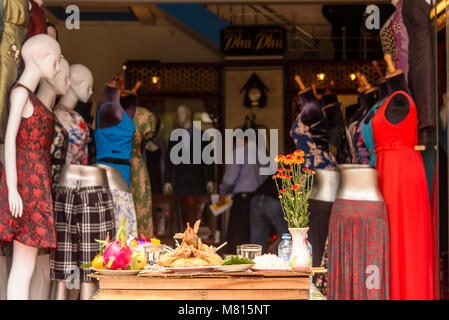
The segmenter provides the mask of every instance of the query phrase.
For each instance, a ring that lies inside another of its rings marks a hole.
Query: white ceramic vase
[[[308,247],[306,239],[309,228],[307,227],[305,228],[288,228],[292,238],[292,247],[290,259],[290,263],[293,270],[298,271],[310,271],[312,263],[311,262],[311,258]]]

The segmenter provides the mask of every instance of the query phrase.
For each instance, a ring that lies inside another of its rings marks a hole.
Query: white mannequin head
[[[400,0],[391,0],[391,4],[395,6],[396,7],[399,1]]]
[[[34,74],[34,71],[39,78],[44,78],[49,80],[53,79],[60,68],[61,54],[61,50],[57,41],[51,37],[45,34],[38,34],[28,39],[22,46],[22,55],[25,65],[25,69],[31,70]]]
[[[71,85],[70,87],[77,99],[84,103],[86,103],[92,94],[93,76],[91,72],[88,68],[83,65],[79,64],[75,64],[70,66],[70,77]]]
[[[42,0],[33,0],[41,7],[42,6],[44,1]]]
[[[42,80],[43,82],[48,81],[50,85],[54,88],[55,93],[58,95],[62,95],[66,93],[71,84],[70,79],[70,66],[67,60],[63,58],[62,59],[60,65],[60,69],[59,71],[53,79],[49,81],[45,79]]]

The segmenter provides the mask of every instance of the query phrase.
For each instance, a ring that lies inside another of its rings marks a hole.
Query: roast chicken
[[[174,239],[182,239],[182,243],[172,252],[167,253],[161,256],[159,260],[159,265],[166,267],[197,267],[204,266],[221,265],[223,262],[222,258],[214,252],[214,248],[202,243],[201,239],[197,236],[201,220],[197,220],[192,230],[189,223],[187,223],[187,227],[184,233],[178,233],[174,235]]]

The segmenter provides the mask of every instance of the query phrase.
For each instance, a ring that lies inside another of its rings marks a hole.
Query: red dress
[[[377,155],[376,166],[379,178],[379,186],[384,198],[389,219],[390,235],[390,281],[390,298],[396,300],[414,300],[433,299],[433,267],[431,218],[430,203],[424,166],[421,154],[413,148],[417,143],[417,111],[415,103],[409,95],[401,90],[393,94],[384,102],[375,115],[372,123],[375,146]],[[396,125],[389,123],[385,116],[385,111],[391,100],[396,94],[403,94],[408,98],[410,110],[406,118]]]
[[[56,244],[52,198],[51,193],[51,163],[50,148],[52,143],[55,120],[53,113],[46,108],[33,92],[18,83],[14,87],[22,86],[29,92],[29,99],[34,107],[33,114],[28,118],[22,118],[19,127],[16,140],[17,176],[17,188],[23,203],[23,210],[22,217],[18,218],[12,217],[9,208],[5,169],[0,165],[1,180],[0,185],[0,241],[10,242],[16,240],[28,246],[40,248],[55,248]]]

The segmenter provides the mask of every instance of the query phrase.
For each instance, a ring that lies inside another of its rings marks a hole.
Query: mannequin
[[[360,130],[364,144],[369,152],[369,163],[371,167],[375,167],[376,161],[376,156],[375,145],[373,137],[372,128],[372,120],[376,113],[379,108],[388,96],[388,91],[387,82],[385,79],[383,74],[379,72],[380,79],[377,84],[378,86],[378,100],[368,112],[360,124]]]
[[[388,121],[393,124],[397,124],[406,118],[410,110],[410,106],[407,97],[402,94],[397,94],[392,98],[391,103],[388,104],[385,115]],[[385,58],[388,68],[390,72],[386,77],[386,82],[389,96],[390,95],[397,91],[403,91],[410,95],[409,90],[406,83],[405,77],[401,70],[396,70],[392,63],[391,56],[387,54]]]
[[[59,101],[54,110],[54,112],[58,120],[68,132],[70,138],[66,158],[66,164],[73,164],[88,165],[88,152],[89,130],[86,122],[79,113],[74,111],[78,101],[87,102],[92,93],[93,77],[89,69],[79,64],[75,64],[70,67],[70,80],[71,84],[66,93]]]
[[[37,94],[38,98],[51,110],[52,110],[55,103],[57,95],[64,95],[67,91],[71,85],[70,78],[70,65],[66,59],[62,58],[60,64],[60,71],[56,74],[55,78],[50,81],[44,78],[39,82],[39,86]]]
[[[60,65],[61,70],[57,74],[53,80],[49,81],[42,79],[40,83],[37,95],[42,102],[51,110],[55,104],[56,95],[64,95],[67,91],[71,84],[70,79],[70,66],[67,60],[62,59]],[[68,147],[69,134],[59,121],[56,119],[53,142],[50,150],[52,157],[52,185],[56,186],[59,175],[66,160],[66,156]]]
[[[409,63],[408,59],[409,53],[409,33],[404,23],[403,14],[404,0],[392,0],[391,2],[396,8],[395,12],[390,17],[381,28],[380,35],[383,50],[384,54],[390,54],[395,66],[403,71],[407,78],[409,67]],[[429,11],[427,17],[429,17],[430,13]]]
[[[97,113],[97,128],[95,132],[96,154],[96,163],[102,163],[114,167],[119,170],[129,187],[130,185],[131,164],[133,136],[136,128],[132,120],[123,109],[120,103],[120,85],[117,75],[112,82],[106,84],[99,102],[99,107]]]
[[[104,164],[95,164],[94,166],[104,169],[106,172],[109,186],[113,199],[115,210],[115,231],[117,232],[123,219],[127,219],[125,226],[128,234],[135,237],[138,236],[136,213],[132,195],[130,192],[129,187],[119,171],[115,168]]]
[[[51,251],[51,258],[50,262],[51,278],[57,281],[55,297],[56,300],[68,300],[68,291],[65,280],[73,272],[71,268],[80,266],[93,260],[100,250],[102,244],[96,244],[95,239],[106,239],[107,233],[111,235],[115,234],[114,225],[114,210],[112,196],[109,190],[109,184],[106,170],[99,167],[69,164],[64,166],[55,190],[55,216],[57,228],[58,247],[55,251]],[[97,283],[86,276],[90,271],[81,268],[80,273],[81,278],[80,295],[80,300],[89,300],[97,290]],[[72,243],[73,238],[72,229],[77,229],[79,243]],[[63,245],[77,245],[78,249],[66,249]],[[71,222],[76,217],[77,222]],[[76,252],[76,257],[71,255]]]
[[[174,166],[170,160],[170,151],[176,142],[177,141],[170,141],[169,144],[165,175],[164,193],[169,194],[173,192],[176,194],[197,194],[212,193],[214,189],[214,165],[193,164],[193,137],[190,133],[190,156],[191,164],[182,164]],[[180,105],[177,110],[177,119],[182,128],[191,131],[198,129],[193,128],[192,111],[186,105]],[[175,187],[174,189],[171,182],[172,172],[173,168],[175,171]]]
[[[310,88],[306,88],[299,75],[295,75],[295,80],[299,87],[299,98],[302,108],[300,113],[292,126],[290,134],[294,140],[295,148],[305,151],[305,160],[304,167],[311,169],[319,169],[335,170],[336,161],[333,155],[329,152],[328,131],[328,125],[326,116],[314,94]]]
[[[314,176],[312,190],[309,202],[309,208],[310,212],[309,221],[309,228],[308,239],[312,246],[313,253],[312,255],[313,259],[312,264],[313,267],[319,267],[321,263],[325,248],[325,245],[328,233],[329,220],[333,203],[337,193],[339,182],[339,173],[335,170],[331,170],[315,169],[316,174]]]
[[[366,165],[347,165],[343,164],[337,166],[340,174],[340,182],[336,196],[339,199],[366,201],[376,201],[383,202],[383,198],[378,187],[377,174],[376,170]]]
[[[156,124],[156,118],[154,114],[145,108],[138,107],[137,100],[137,92],[142,83],[141,81],[138,81],[132,90],[125,90],[124,83],[124,79],[120,76],[120,102],[126,113],[133,121],[136,129],[134,133],[131,163],[131,191],[134,202],[137,219],[138,230],[138,234],[144,234],[146,237],[154,235],[153,227],[152,208],[152,188],[149,174],[142,155],[142,148],[143,142],[149,140],[155,134]]]
[[[430,202],[425,171],[421,154],[415,149],[418,139],[418,119],[417,108],[406,87],[404,74],[400,70],[395,70],[390,57],[386,56],[386,61],[390,72],[386,78],[389,96],[376,113],[372,121],[373,133],[377,157],[375,162],[379,177],[379,189],[384,197],[389,219],[391,246],[391,299],[397,299],[433,299],[433,259]]]
[[[55,212],[58,246],[56,250],[51,252],[50,261],[51,278],[57,281],[55,297],[59,300],[66,300],[68,292],[65,281],[71,273],[72,269],[92,260],[101,248],[93,239],[105,239],[107,231],[114,235],[114,208],[105,169],[87,166],[87,145],[88,131],[87,126],[81,116],[73,110],[78,101],[87,102],[92,93],[93,78],[89,69],[81,64],[70,65],[70,86],[62,97],[55,108],[55,114],[67,130],[71,141],[67,154],[66,163],[61,172],[54,191]],[[80,269],[81,281],[80,299],[84,300],[90,298],[96,290],[96,283],[86,276],[88,271]],[[72,243],[73,239],[78,239],[78,243]],[[77,215],[77,220],[71,217]],[[78,140],[80,136],[84,138]],[[97,213],[101,211],[101,216]],[[77,230],[75,235],[73,230]],[[68,247],[73,249],[64,249]]]
[[[390,283],[389,274],[390,259],[389,250],[389,231],[388,218],[384,202],[377,183],[378,178],[376,170],[364,165],[339,165],[340,181],[336,199],[333,206],[329,224],[328,257],[328,300],[387,300],[390,296],[389,287]],[[377,277],[376,284],[372,285],[370,278],[373,266],[376,266]]]
[[[329,148],[335,158],[339,160],[342,159],[342,147],[344,127],[344,121],[343,116],[341,110],[341,106],[339,102],[336,94],[331,91],[329,87],[328,87],[322,97],[320,103],[323,110],[326,116],[328,123],[328,134]]]
[[[30,282],[35,266],[38,248],[52,248],[56,246],[51,196],[50,155],[49,151],[43,147],[52,142],[48,139],[53,133],[55,119],[51,113],[38,99],[33,93],[41,78],[53,79],[58,71],[61,57],[61,50],[58,43],[52,38],[46,35],[38,35],[27,40],[22,47],[22,55],[25,64],[25,68],[17,84],[11,92],[10,97],[10,112],[5,139],[5,169],[1,168],[2,178],[0,185],[0,193],[5,195],[0,202],[0,215],[3,226],[8,226],[7,230],[3,227],[0,237],[3,241],[13,241],[13,260],[8,283],[7,294],[7,299],[29,299],[29,292]],[[36,230],[29,229],[23,233],[22,222],[28,222],[30,226],[41,228],[43,222],[45,234],[36,235]],[[26,140],[26,131],[34,129],[33,122],[41,124],[39,131],[33,134],[33,139]],[[36,143],[36,139],[40,140],[40,150],[22,149],[26,143]],[[31,155],[37,152],[45,156]],[[33,222],[29,221],[32,214]]]
[[[70,67],[68,63],[65,59],[61,59],[60,66],[60,70],[52,80],[48,80],[44,78],[40,79],[37,97],[50,111],[53,107],[57,93],[58,94],[64,94],[70,84]],[[50,288],[51,284],[50,277],[49,262],[50,258],[47,249],[40,249],[38,253],[35,270],[30,285],[30,300],[47,300],[50,296]],[[63,167],[60,165],[56,165],[54,155],[55,154],[54,147],[55,143],[53,142],[52,147],[50,151],[52,156],[52,183],[55,184],[55,177],[60,174],[55,172]],[[55,129],[55,139],[57,134],[57,129],[64,130],[60,124],[56,122]],[[61,141],[65,141],[63,137]]]

